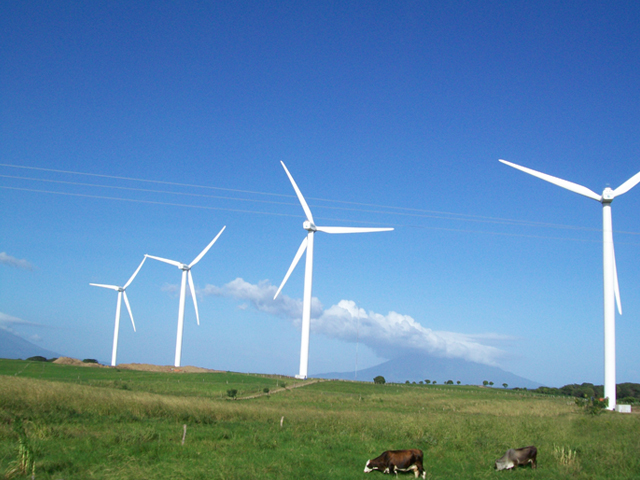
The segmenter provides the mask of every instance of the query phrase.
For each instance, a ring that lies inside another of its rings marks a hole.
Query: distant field
[[[489,388],[462,386],[376,385],[369,383],[325,381],[291,389],[302,382],[289,378],[227,373],[156,373],[70,366],[0,359],[0,476],[27,463],[28,474],[15,474],[13,478],[31,478],[35,461],[35,479],[368,479],[383,478],[380,473],[363,474],[365,461],[388,449],[422,448],[428,479],[502,478],[579,479],[639,479],[640,471],[640,415],[606,412],[598,416],[586,415],[569,397],[546,397]],[[538,469],[521,468],[514,472],[494,472],[492,463],[510,447],[538,446]],[[271,394],[247,400],[229,400],[227,390],[237,390],[238,398],[263,394],[267,388]],[[185,424],[187,428],[185,443],[181,444]]]

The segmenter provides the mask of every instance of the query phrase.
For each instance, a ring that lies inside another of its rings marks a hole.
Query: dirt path
[[[279,388],[275,390],[270,391],[267,393],[261,393],[243,397],[237,397],[233,400],[246,400],[253,399],[274,394],[279,393],[296,388],[305,387],[317,383],[329,381],[325,379],[315,379],[302,383],[298,383],[288,387]]]

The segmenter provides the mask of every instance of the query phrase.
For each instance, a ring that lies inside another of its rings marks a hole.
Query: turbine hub
[[[303,228],[308,231],[310,232],[314,232],[317,230],[316,226],[312,223],[308,221],[304,221],[306,222],[303,222]]]
[[[603,202],[607,203],[611,203],[615,196],[613,191],[610,187],[606,187],[603,192],[602,195]]]
[[[189,266],[185,264],[182,264],[180,268],[181,270],[186,271],[190,270]]]

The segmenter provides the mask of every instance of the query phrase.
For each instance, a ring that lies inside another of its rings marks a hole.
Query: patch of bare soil
[[[60,357],[53,362],[53,363],[65,365],[79,366],[86,367],[103,367],[105,366],[97,363],[83,362],[80,360],[68,357]]]
[[[123,369],[153,372],[176,373],[197,373],[220,372],[222,371],[192,366],[184,366],[180,367],[155,365],[147,364],[132,363],[128,364],[118,364],[116,368]]]

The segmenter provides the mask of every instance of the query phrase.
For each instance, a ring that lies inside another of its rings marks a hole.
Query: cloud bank
[[[349,300],[343,300],[325,310],[320,302],[315,296],[312,300],[311,325],[311,332],[329,337],[350,342],[358,341],[368,346],[380,357],[390,359],[413,352],[448,358],[457,358],[498,367],[498,361],[507,353],[491,344],[499,344],[514,338],[496,334],[471,335],[444,331],[434,331],[423,326],[410,316],[391,311],[385,315],[373,312],[367,312]],[[250,303],[256,309],[291,321],[296,326],[300,327],[302,312],[302,301],[281,294],[274,302],[273,297],[277,289],[266,280],[261,281],[257,284],[248,283],[240,277],[221,287],[208,285],[197,293],[204,295],[211,295],[231,298]]]
[[[7,314],[0,311],[0,329],[7,331],[14,334],[19,335],[12,327],[17,325],[36,326],[42,326],[36,323],[27,321]]]
[[[26,260],[22,259],[18,259],[9,255],[5,252],[0,252],[0,264],[6,265],[12,267],[25,270],[33,270],[34,268],[32,264]]]

